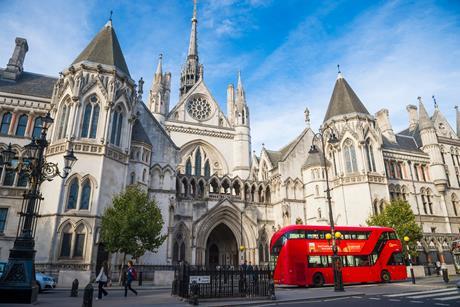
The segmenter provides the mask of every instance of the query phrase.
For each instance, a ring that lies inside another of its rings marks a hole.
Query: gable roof
[[[132,140],[142,142],[147,144],[152,145],[151,141],[150,140],[145,131],[145,130],[140,122],[136,120],[133,126],[132,131]]]
[[[109,21],[92,40],[89,44],[72,63],[73,64],[81,62],[91,62],[99,64],[103,64],[113,66],[130,76],[130,74],[124,57],[118,40],[111,21]]]
[[[362,113],[360,114],[370,115],[368,111],[356,94],[340,73],[335,84],[334,88],[329,104],[324,120],[324,122],[335,116],[343,115],[353,113]]]
[[[13,81],[9,80],[2,80],[0,77],[0,92],[10,93],[15,94],[29,96],[34,96],[44,98],[51,98],[53,93],[53,88],[57,78],[42,75],[28,72],[22,72],[17,80]],[[2,71],[0,70],[0,76]]]

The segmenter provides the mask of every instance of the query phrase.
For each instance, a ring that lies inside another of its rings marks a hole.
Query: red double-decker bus
[[[307,286],[321,286],[325,284],[333,284],[332,255],[332,242],[326,239],[326,234],[331,231],[329,226],[292,225],[283,228],[275,233],[271,239],[270,248],[272,261],[275,265],[274,278],[276,284]],[[356,227],[336,226],[334,231],[342,233],[341,239],[337,240],[338,254],[341,258],[343,283],[387,282],[394,280],[403,280],[407,278],[406,267],[403,259],[401,242],[392,228],[380,227]]]

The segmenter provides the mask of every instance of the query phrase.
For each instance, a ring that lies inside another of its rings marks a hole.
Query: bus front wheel
[[[387,271],[385,270],[381,272],[381,278],[382,282],[386,283],[390,282],[391,278],[390,273]]]
[[[322,287],[324,284],[324,278],[322,274],[320,273],[315,273],[313,277],[313,286],[316,287]]]

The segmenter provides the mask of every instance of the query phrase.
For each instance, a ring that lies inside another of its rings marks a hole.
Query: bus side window
[[[321,267],[321,261],[320,256],[309,256],[308,259],[308,267]]]
[[[394,252],[391,256],[388,262],[388,265],[404,265],[404,263],[402,253],[398,252]]]
[[[355,256],[355,262],[357,266],[368,266],[370,265],[369,256],[367,255],[363,255],[365,256]]]

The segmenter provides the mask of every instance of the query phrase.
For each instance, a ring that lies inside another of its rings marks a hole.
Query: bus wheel
[[[322,287],[324,284],[324,278],[322,274],[320,273],[315,273],[313,277],[313,286],[316,287]]]
[[[391,278],[390,273],[388,271],[384,270],[381,273],[381,281],[385,283],[386,283],[390,282]]]

